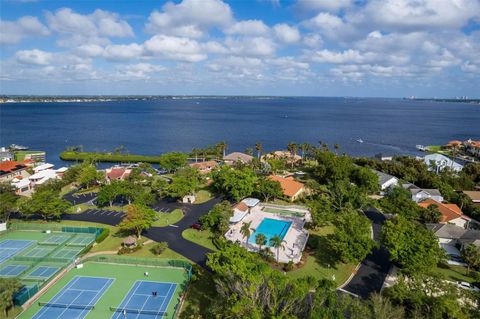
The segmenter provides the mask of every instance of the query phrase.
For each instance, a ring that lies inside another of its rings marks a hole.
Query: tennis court
[[[95,239],[95,236],[89,235],[77,235],[69,241],[66,245],[69,246],[81,246],[85,247],[92,243]]]
[[[54,258],[58,258],[71,259],[77,256],[84,248],[82,247],[73,247],[65,248],[65,247],[55,252],[52,256]]]
[[[22,254],[22,256],[28,257],[39,258],[43,258],[45,257],[52,252],[55,248],[55,247],[36,246],[36,247]]]
[[[26,265],[10,264],[12,265],[7,265],[1,268],[0,271],[0,277],[16,277],[20,275],[22,273],[30,267]]]
[[[304,217],[306,213],[302,212],[294,211],[291,210],[279,209],[267,207],[264,207],[263,210],[264,212],[282,215],[286,215],[298,217]]]
[[[47,266],[39,266],[36,268],[24,277],[24,279],[31,279],[46,280],[48,279],[60,269],[59,267]]]
[[[34,243],[34,241],[28,240],[16,240],[8,239],[10,240],[5,240],[0,242],[0,263],[2,263],[20,252]]]
[[[85,317],[114,281],[112,278],[76,276],[48,302],[40,305],[43,307],[33,316],[33,319],[70,319],[72,318],[81,319]]]
[[[56,234],[52,235],[48,235],[38,242],[38,244],[43,245],[61,245],[67,241],[71,238],[71,235],[65,234]]]
[[[166,312],[169,304],[175,292],[177,285],[176,283],[171,283],[147,281],[137,281],[133,286],[125,297],[120,306],[115,308],[114,307],[110,308],[115,312],[111,319],[148,319],[161,318],[168,315]]]

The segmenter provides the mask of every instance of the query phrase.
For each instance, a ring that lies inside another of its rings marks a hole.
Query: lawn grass
[[[95,206],[84,204],[79,204],[77,205],[72,206],[68,209],[68,213],[74,214],[78,214],[83,212],[88,209],[93,209],[97,207]]]
[[[157,213],[157,217],[158,219],[151,225],[153,226],[160,227],[164,227],[169,225],[174,224],[181,220],[184,216],[184,212],[180,209],[176,209],[169,213],[160,213],[162,212]]]
[[[208,230],[187,229],[182,232],[182,237],[190,241],[212,250],[216,251],[218,250],[215,246],[212,241],[214,234],[209,230]]]
[[[68,193],[76,189],[76,187],[72,184],[74,183],[71,183],[63,187],[62,188],[60,192],[60,197],[62,197]]]
[[[155,255],[151,250],[153,246],[157,244],[157,242],[153,242],[143,246],[140,250],[137,251],[127,255],[128,256],[135,257],[148,258],[169,259],[178,259],[187,261],[191,262],[190,260],[174,251],[168,248],[163,252],[159,255]]]
[[[98,186],[89,187],[91,188],[82,189],[76,192],[75,194],[86,194],[95,192],[99,192],[100,191],[100,187],[97,185]]]
[[[195,193],[195,203],[193,204],[201,204],[206,202],[212,199],[213,197],[211,193],[207,188],[204,188]]]
[[[338,286],[344,283],[350,276],[356,266],[355,264],[346,264],[339,261],[337,256],[327,248],[327,236],[334,231],[334,225],[328,225],[310,231],[310,237],[316,236],[319,240],[320,244],[316,252],[307,255],[306,259],[303,265],[299,268],[289,272],[286,274],[291,278],[297,278],[311,276],[317,279],[325,279],[334,280]]]
[[[471,283],[476,281],[475,280],[475,279],[468,274],[467,269],[466,267],[457,265],[452,265],[442,264],[437,266],[434,270],[434,272],[442,276],[447,280],[452,281],[463,281]]]

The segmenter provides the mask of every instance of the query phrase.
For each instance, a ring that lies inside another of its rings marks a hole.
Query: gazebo
[[[135,247],[137,243],[135,242],[137,242],[136,238],[132,236],[129,236],[123,240],[122,244],[123,246],[128,248]]]

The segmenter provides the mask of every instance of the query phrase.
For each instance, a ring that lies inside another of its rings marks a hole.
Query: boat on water
[[[14,144],[12,144],[8,147],[13,151],[17,151],[28,150],[29,148],[30,147]]]
[[[426,147],[423,145],[416,145],[416,149],[422,151],[426,151]]]
[[[360,138],[356,140],[358,143],[364,143],[364,141]]]

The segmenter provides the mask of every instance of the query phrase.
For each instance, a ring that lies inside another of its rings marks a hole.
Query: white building
[[[444,249],[449,257],[457,257],[461,256],[461,251],[467,246],[471,244],[475,246],[480,248],[480,231],[478,230],[467,229],[451,224],[427,224],[426,226],[431,230],[437,238],[440,246]]]
[[[401,185],[403,188],[408,190],[410,191],[412,196],[412,200],[418,203],[426,199],[432,199],[438,202],[443,202],[444,200],[443,196],[442,195],[438,189],[424,189],[420,188],[413,184],[409,183]]]
[[[390,188],[398,185],[399,179],[394,176],[375,170],[372,171],[378,176],[378,183],[381,190],[382,191],[386,190]]]
[[[434,154],[430,154],[425,156],[423,159],[425,163],[429,168],[429,170],[437,172],[437,173],[442,170],[446,169],[450,169],[456,172],[460,172],[463,168],[463,165],[460,164],[454,161],[448,157],[444,155],[436,153]]]

